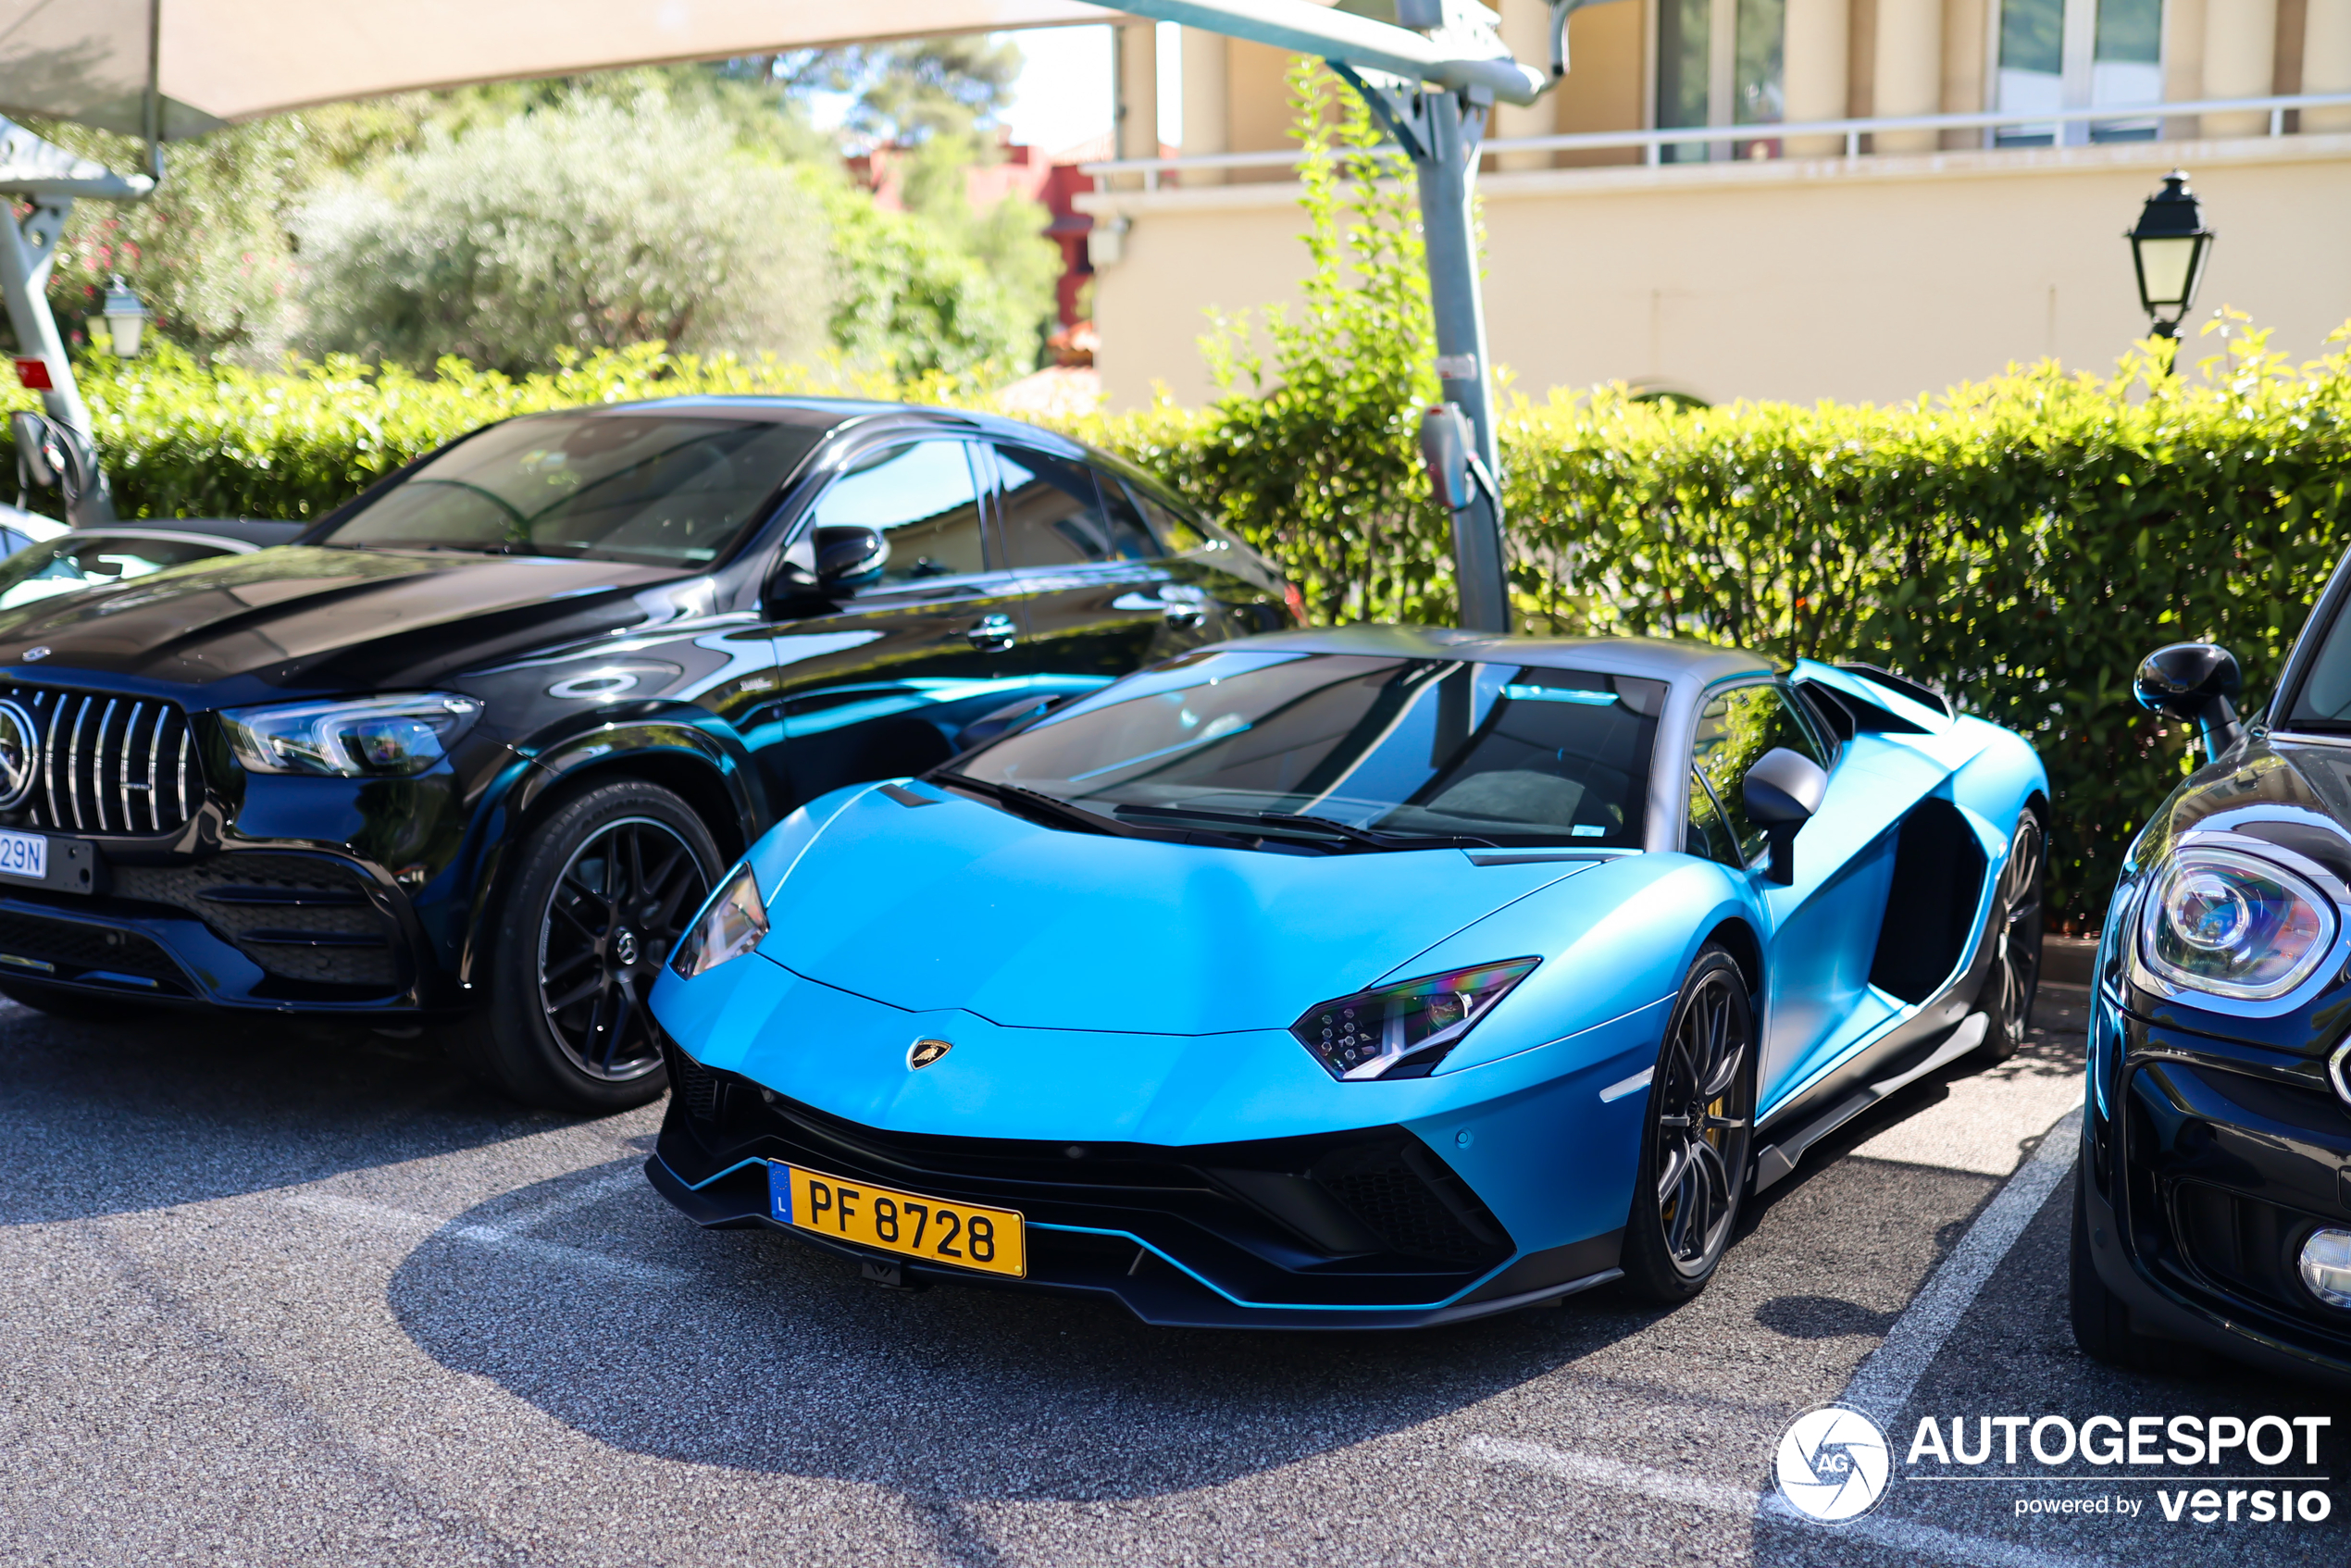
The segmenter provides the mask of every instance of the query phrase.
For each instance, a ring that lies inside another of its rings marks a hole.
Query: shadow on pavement
[[[564,1125],[563,1118],[522,1109],[479,1088],[425,1042],[392,1040],[362,1029],[333,1029],[270,1017],[219,1019],[205,1014],[160,1013],[133,1021],[100,1023],[56,1018],[17,1006],[0,1007],[0,1138],[12,1152],[10,1178],[0,1196],[0,1225],[36,1224],[159,1208],[314,1181],[325,1176],[489,1144]]]
[[[871,1483],[944,1505],[984,1499],[1080,1500],[1159,1496],[1258,1474],[1448,1414],[1638,1332],[1659,1315],[1601,1291],[1560,1307],[1419,1334],[1259,1334],[1151,1329],[1108,1304],[945,1285],[915,1295],[860,1284],[852,1268],[770,1233],[699,1231],[645,1187],[609,1188],[601,1201],[565,1209],[560,1188],[589,1191],[626,1166],[613,1164],[504,1198],[453,1221],[404,1261],[388,1288],[396,1319],[420,1347],[451,1369],[485,1377],[577,1430],[623,1450],[684,1462]],[[531,1238],[685,1272],[673,1288],[641,1288],[466,1238],[533,1210],[566,1209]]]

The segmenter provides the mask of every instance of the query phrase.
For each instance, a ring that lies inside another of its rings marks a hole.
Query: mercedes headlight
[[[1541,961],[1531,957],[1444,972],[1321,1003],[1302,1015],[1289,1030],[1335,1078],[1350,1081],[1380,1078],[1406,1066],[1406,1076],[1432,1066],[1487,1012]]]
[[[219,715],[237,762],[251,773],[401,778],[420,773],[444,758],[451,744],[478,720],[484,705],[475,698],[449,693],[411,693],[356,699],[282,703],[225,711]]]
[[[2152,973],[2176,987],[2253,1002],[2278,997],[2296,988],[2325,959],[2334,938],[2337,918],[2332,902],[2299,876],[2263,858],[2217,846],[2183,847],[2157,875],[2143,902],[2141,954]]]
[[[690,980],[754,949],[769,931],[768,917],[752,868],[747,864],[738,865],[707,898],[678,940],[670,961],[674,973]]]

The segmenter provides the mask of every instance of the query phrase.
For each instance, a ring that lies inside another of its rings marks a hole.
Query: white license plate
[[[6,830],[0,830],[0,877],[38,882],[46,880],[47,870],[46,862],[48,840],[42,835]]]

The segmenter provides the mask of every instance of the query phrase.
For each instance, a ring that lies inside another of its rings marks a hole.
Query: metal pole
[[[44,408],[81,447],[91,479],[89,490],[68,506],[68,522],[77,526],[115,522],[109,485],[97,459],[93,428],[44,292],[70,198],[35,197],[32,213],[20,225],[10,217],[0,215],[0,290],[22,359],[41,361],[51,385],[42,392]]]
[[[1464,126],[1461,98],[1452,92],[1430,89],[1420,93],[1425,136],[1414,157],[1443,399],[1459,406],[1470,423],[1474,451],[1487,476],[1498,481],[1501,466],[1489,392],[1489,369],[1471,195],[1477,160],[1475,130]],[[1452,528],[1462,628],[1508,633],[1511,626],[1499,492],[1474,485],[1471,505],[1454,514]]]
[[[16,221],[0,222],[0,289],[22,358],[42,360],[52,386],[43,393],[46,412],[86,440],[93,434],[88,412],[79,393],[62,341],[45,297],[45,286],[55,254],[56,237],[70,203],[38,202],[21,229]]]

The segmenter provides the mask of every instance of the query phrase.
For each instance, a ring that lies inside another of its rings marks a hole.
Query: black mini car
[[[2351,560],[2345,558],[2303,630],[2266,712],[2248,728],[2236,719],[2239,669],[2231,654],[2207,644],[2174,644],[2148,657],[2138,675],[2140,703],[2200,728],[2208,762],[2177,790],[2133,844],[2108,911],[2096,961],[2083,1145],[2071,1250],[2071,1313],[2078,1344],[2095,1357],[2151,1370],[2179,1364],[2182,1341],[2283,1372],[2351,1386]]]
[[[483,429],[403,469],[284,547],[194,561],[0,608],[0,992],[31,1006],[64,1012],[144,1002],[339,1015],[391,1028],[445,1024],[469,1066],[523,1101],[590,1111],[641,1102],[665,1083],[642,996],[676,936],[728,860],[795,805],[844,783],[923,770],[1041,705],[1195,644],[1295,625],[1296,595],[1261,558],[1133,467],[1028,426],[963,414],[843,401],[693,398],[522,417]]]

